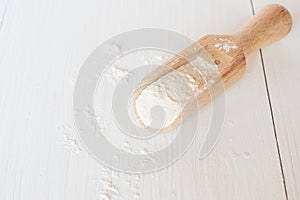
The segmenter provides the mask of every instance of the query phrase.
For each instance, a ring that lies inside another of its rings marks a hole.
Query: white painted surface
[[[72,98],[75,79],[82,63],[91,51],[103,41],[121,32],[144,27],[155,27],[174,30],[196,39],[207,33],[231,33],[247,21],[252,14],[250,1],[198,1],[160,0],[144,1],[137,0],[127,1],[116,0],[108,1],[84,1],[10,0],[0,11],[5,14],[0,34],[0,118],[0,199],[10,200],[15,199],[29,200],[38,199],[101,199],[101,192],[111,188],[98,180],[105,178],[104,183],[111,177],[120,194],[115,194],[121,199],[170,199],[174,200],[197,199],[286,199],[284,184],[280,164],[261,60],[258,51],[248,58],[248,71],[244,78],[226,92],[226,118],[221,139],[212,153],[205,160],[198,160],[196,147],[192,148],[174,165],[159,172],[138,177],[124,174],[117,175],[112,172],[103,172],[103,167],[92,158],[77,141],[72,114]],[[294,25],[293,31],[286,39],[263,49],[263,54],[282,162],[289,199],[299,199],[300,182],[299,140],[297,123],[300,118],[297,84],[299,80],[297,54],[300,49],[299,32],[299,2],[289,1],[281,2],[293,11]],[[254,0],[255,10],[268,3],[267,0],[259,2]]]
[[[283,170],[287,187],[288,199],[300,199],[300,128],[299,124],[300,116],[300,108],[299,104],[300,100],[300,91],[298,87],[300,83],[300,74],[298,57],[298,53],[300,49],[300,1],[290,1],[282,0],[277,3],[279,3],[287,7],[290,11],[293,17],[293,28],[289,36],[271,46],[264,48],[262,52],[263,54],[265,70],[266,70],[267,80],[273,112],[275,125],[279,148],[282,159]],[[258,9],[271,2],[272,1],[267,0],[255,2],[255,8]]]

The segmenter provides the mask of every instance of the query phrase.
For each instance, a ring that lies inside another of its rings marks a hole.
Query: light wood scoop
[[[136,100],[144,89],[150,84],[156,81],[173,70],[177,70],[181,72],[187,73],[195,79],[199,87],[205,88],[207,83],[193,70],[189,62],[199,55],[204,49],[218,68],[218,71],[225,88],[229,87],[243,76],[246,68],[246,61],[245,56],[272,42],[279,40],[290,32],[292,25],[292,19],[290,13],[283,6],[276,4],[272,4],[265,7],[254,16],[249,23],[244,26],[241,30],[231,35],[214,35],[210,34],[203,37],[196,42],[196,44],[190,46],[169,60],[149,74],[144,78],[135,92],[133,98],[133,104],[136,109]],[[209,90],[203,90],[203,92],[197,96],[197,100],[201,101],[201,105],[205,105],[211,102],[211,96]],[[177,127],[181,121],[179,116],[171,125],[165,128],[160,132],[167,132]],[[194,47],[199,45],[203,48],[202,50]],[[139,116],[136,111],[135,114],[139,120]]]

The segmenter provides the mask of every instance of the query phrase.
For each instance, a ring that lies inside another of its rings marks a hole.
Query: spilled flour
[[[87,107],[86,111],[85,112],[87,119],[91,126],[94,130],[95,131],[99,134],[104,134],[106,130],[107,129],[111,127],[111,125],[106,119],[104,116],[104,110],[102,109],[98,110],[98,112],[96,115],[93,111],[91,107]]]
[[[147,86],[136,99],[136,103],[135,108],[138,116],[140,120],[144,126],[150,126],[152,121],[151,114],[151,110],[155,105],[160,107],[164,110],[165,118],[164,129],[173,124],[177,118],[179,118],[186,104],[194,97],[207,88],[207,86],[200,88],[199,83],[196,78],[187,73],[184,68],[189,68],[189,70],[193,70],[196,75],[198,79],[202,77],[207,83],[209,80],[212,85],[214,80],[218,73],[218,66],[210,63],[198,56],[189,64],[182,66],[178,70],[174,70],[161,77],[156,81]]]
[[[139,200],[140,198],[140,185],[141,177],[140,175],[136,175],[126,174],[121,172],[117,172],[107,168],[103,168],[100,179],[94,179],[94,182],[96,182],[98,186],[97,186],[100,190],[100,199],[103,200],[119,200],[123,199],[134,200]]]
[[[74,153],[78,153],[83,149],[81,149],[79,141],[75,138],[69,135],[65,134],[64,135],[64,143],[67,148],[72,152]]]
[[[117,83],[125,76],[129,73],[129,71],[125,69],[120,68],[120,67],[113,66],[109,68],[104,72],[103,76],[105,77],[105,78],[113,83]],[[125,79],[124,82],[129,81]]]
[[[106,200],[120,199],[119,198],[120,192],[118,187],[113,183],[113,178],[119,177],[119,174],[120,173],[111,171],[110,169],[104,168],[102,172],[102,178],[97,181],[100,182],[102,186],[102,188],[100,192],[101,198],[101,199]]]
[[[117,55],[121,53],[121,47],[119,45],[112,43],[114,44],[105,44],[104,47],[105,48],[105,52],[109,54],[113,54]]]
[[[81,145],[77,136],[71,127],[72,126],[64,125],[57,128],[58,132],[60,132],[62,135],[63,139],[63,143],[66,148],[72,153],[74,153],[76,154],[82,151]]]
[[[115,66],[111,66],[104,71],[103,76],[108,80],[114,83],[118,83],[121,79],[129,73],[129,71],[125,69]],[[120,46],[116,44],[107,44],[105,45],[104,45],[106,52],[106,53],[116,55],[120,55],[122,51]]]

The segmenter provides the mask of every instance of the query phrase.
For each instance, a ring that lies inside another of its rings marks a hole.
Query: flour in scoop
[[[214,79],[214,78],[218,72],[218,66],[209,63],[202,58],[198,56],[190,63],[168,73],[146,87],[140,94],[137,98],[135,103],[135,107],[137,115],[142,124],[148,128],[151,124],[152,120],[150,112],[153,107],[158,106],[164,110],[165,116],[164,128],[166,128],[173,124],[181,115],[186,104],[203,90],[208,88],[200,87],[199,83],[196,79],[203,79],[207,81]],[[185,68],[189,68],[193,71],[193,75],[198,77],[193,77],[192,75],[185,71]]]
[[[232,49],[236,49],[239,47],[235,45],[231,40],[220,38],[218,38],[219,43],[216,43],[214,46],[220,50],[222,50],[226,52],[226,53],[230,51]]]

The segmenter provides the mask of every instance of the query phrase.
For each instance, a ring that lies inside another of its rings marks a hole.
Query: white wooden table
[[[196,39],[207,33],[231,33],[243,24],[259,9],[269,3],[275,3],[270,0],[209,0],[203,1],[163,0],[131,0],[127,1],[117,0],[81,0],[77,1],[65,0],[0,0],[0,7],[0,141],[0,200],[77,199],[105,199],[106,192],[114,199],[172,200],[209,199],[300,199],[300,93],[298,87],[300,83],[300,71],[298,58],[300,50],[300,0],[281,0],[277,2],[287,7],[292,14],[294,23],[292,32],[285,38],[249,56],[247,60],[248,69],[244,78],[226,92],[226,116],[222,136],[217,146],[205,160],[196,159],[196,149],[192,149],[172,166],[153,174],[137,176],[111,172],[93,159],[80,144],[68,145],[76,140],[72,111],[72,99],[75,79],[82,64],[90,52],[102,42],[112,36],[122,32],[139,28],[152,27],[174,30]],[[111,178],[112,184],[106,185]]]

